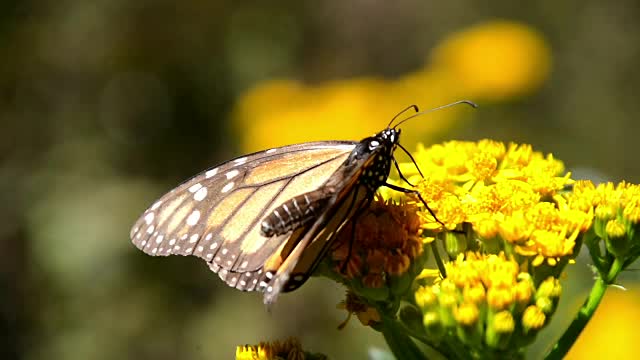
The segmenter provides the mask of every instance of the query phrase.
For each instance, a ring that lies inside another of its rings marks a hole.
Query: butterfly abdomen
[[[297,196],[287,201],[275,209],[265,218],[261,224],[261,234],[266,237],[271,237],[277,235],[281,235],[298,228],[308,223],[316,218],[319,213],[326,205],[329,198],[325,192],[318,190]]]

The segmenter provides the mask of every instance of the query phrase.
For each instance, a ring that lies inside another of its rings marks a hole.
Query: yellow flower
[[[637,345],[640,341],[640,334],[637,330],[637,325],[640,321],[640,290],[637,286],[626,291],[608,291],[597,311],[587,327],[581,334],[576,343],[568,354],[566,359],[573,360],[581,359],[591,360],[607,358],[616,359],[633,359],[637,357]],[[593,344],[607,344],[607,346],[593,346]]]
[[[475,324],[479,321],[479,310],[475,303],[463,303],[454,310],[454,315],[457,321],[461,324],[465,326],[471,326]]]
[[[261,345],[257,346],[244,345],[240,346],[237,346],[236,351],[236,360],[268,360],[272,358],[267,355],[267,351],[265,346]]]
[[[414,294],[417,306],[423,311],[425,328],[429,326],[439,329],[439,337],[444,341],[453,341],[448,337],[453,337],[482,353],[483,346],[487,345],[494,349],[516,349],[515,344],[522,340],[512,336],[517,328],[525,328],[529,331],[537,330],[544,326],[546,317],[552,315],[561,292],[561,288],[557,279],[549,276],[536,290],[533,277],[527,273],[513,257],[507,257],[504,253],[494,254],[485,254],[478,252],[468,252],[458,255],[455,260],[446,264],[447,277],[431,285],[425,285],[418,287]],[[542,304],[546,312],[536,312]],[[484,338],[484,343],[478,340]]]
[[[289,79],[276,79],[257,84],[240,97],[232,113],[232,119],[241,138],[243,151],[255,151],[293,143],[316,140],[339,139],[356,140],[381,129],[396,113],[410,104],[419,104],[423,109],[465,98],[501,100],[531,92],[540,86],[545,79],[549,69],[549,53],[543,40],[534,30],[522,24],[495,21],[479,25],[452,35],[440,44],[422,67],[393,79],[361,77],[308,84]],[[403,133],[403,142],[411,143],[447,129],[457,121],[462,110],[454,108],[429,115],[429,121],[413,121],[410,132]],[[459,167],[464,170],[466,163],[460,162]],[[481,170],[486,170],[487,166],[481,165]]]
[[[550,51],[541,36],[532,29],[521,24],[504,21],[495,21],[476,26],[452,35],[441,45],[437,48],[434,54],[435,62],[449,71],[461,88],[461,92],[477,97],[498,100],[503,98],[525,94],[538,87],[547,78],[550,68]]]
[[[545,325],[546,321],[546,316],[544,312],[540,308],[535,305],[532,305],[526,308],[522,316],[522,322],[525,332],[539,330]]]
[[[566,189],[575,183],[569,174],[564,174],[564,165],[550,154],[546,155],[536,151],[529,145],[508,144],[487,140],[475,142],[451,141],[426,148],[420,144],[414,155],[418,166],[427,176],[424,180],[416,179],[418,190],[447,229],[456,229],[466,223],[471,225],[475,233],[466,239],[457,239],[456,251],[473,245],[474,235],[481,241],[485,251],[496,253],[500,251],[525,256],[530,264],[536,266],[544,264],[554,266],[564,259],[573,257],[575,248],[580,236],[590,228],[593,217],[589,207],[582,205],[580,211],[571,206],[577,202],[566,194]],[[429,232],[441,232],[441,224],[435,221],[429,212],[421,210],[419,215],[423,218],[423,228]],[[412,163],[401,164],[401,171],[416,171]],[[450,252],[453,238],[446,236],[445,246]],[[581,192],[591,191],[580,182]],[[410,197],[411,201],[419,206],[420,202]]]
[[[258,345],[244,345],[236,347],[236,360],[275,360],[279,359],[300,360],[305,360],[305,355],[298,339],[290,338],[284,341],[262,342]]]

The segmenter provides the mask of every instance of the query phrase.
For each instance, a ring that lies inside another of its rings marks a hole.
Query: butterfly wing
[[[265,285],[264,303],[268,305],[274,303],[281,292],[294,290],[305,282],[329,249],[333,238],[346,222],[362,209],[368,206],[378,185],[369,187],[360,181],[364,172],[376,161],[381,159],[375,156],[352,157],[332,174],[318,191],[324,191],[331,194],[325,206],[311,225],[305,228],[304,233],[292,244],[294,248],[283,256],[277,257],[277,266],[269,266],[268,262],[264,268],[268,273],[272,274]]]
[[[289,199],[319,187],[341,166],[355,146],[355,142],[328,141],[292,145],[260,152],[234,159],[196,175],[162,197],[143,213],[134,225],[130,234],[133,243],[147,254],[165,256],[174,254],[185,255],[194,255],[207,261],[210,267],[229,285],[242,290],[253,290],[258,288],[260,279],[264,277],[263,269],[266,262],[276,254],[286,256],[303,237],[308,236],[302,228],[289,233],[268,238],[260,235],[260,221],[276,207]]]
[[[364,205],[369,202],[365,201],[370,198],[371,194],[365,187],[356,184],[357,176],[353,176],[338,193],[334,194],[321,214],[310,226],[306,227],[303,234],[293,244],[293,249],[278,257],[277,267],[266,264],[265,271],[271,275],[265,289],[264,303],[268,305],[274,303],[281,292],[293,291],[303,284],[312,273],[329,249],[333,238],[346,222]]]

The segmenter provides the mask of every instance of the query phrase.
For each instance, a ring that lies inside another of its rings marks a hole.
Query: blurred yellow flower
[[[502,100],[507,98],[526,94],[539,87],[547,77],[550,70],[550,51],[541,35],[526,25],[507,21],[494,21],[469,28],[452,35],[434,51],[434,64],[443,68],[451,74],[453,82],[460,86],[460,94],[477,99]]]
[[[640,323],[640,289],[636,288],[624,292],[614,289],[606,294],[597,311],[568,354],[567,359],[601,359],[605,358],[618,359],[636,359],[640,337],[636,324]],[[606,344],[606,346],[594,346],[594,344]]]
[[[538,88],[546,78],[550,67],[550,54],[544,41],[535,31],[523,24],[495,21],[475,26],[446,38],[434,51],[432,59],[421,68],[394,79],[363,77],[323,82],[311,85],[285,79],[275,79],[258,84],[243,95],[235,106],[232,117],[242,141],[242,151],[255,151],[283,145],[315,140],[358,140],[383,128],[392,117],[410,104],[419,104],[425,108],[440,105],[464,98],[502,100],[528,93]],[[430,114],[428,121],[415,121],[403,136],[405,143],[411,143],[447,129],[459,118],[459,110],[454,109]],[[482,172],[473,172],[472,176],[490,176],[491,168],[482,162],[488,159],[478,158],[460,166],[479,167]]]

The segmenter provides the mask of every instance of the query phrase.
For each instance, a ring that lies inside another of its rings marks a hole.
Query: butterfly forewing
[[[265,275],[261,268],[288,241],[296,242],[302,231],[267,238],[260,234],[260,221],[275,208],[291,198],[321,186],[341,165],[355,146],[353,142],[330,141],[287,146],[257,153],[229,161],[195,176],[162,197],[146,210],[132,228],[131,237],[136,246],[150,255],[195,255],[206,260],[212,270],[216,271],[229,285],[245,290],[253,290]]]

